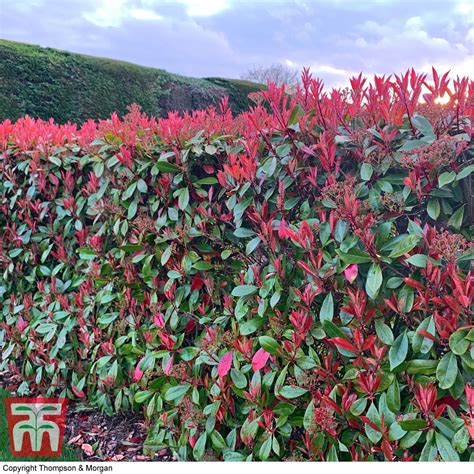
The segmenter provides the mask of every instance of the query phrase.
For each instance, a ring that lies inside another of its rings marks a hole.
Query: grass
[[[16,457],[11,455],[5,406],[3,402],[4,398],[11,396],[9,392],[2,388],[0,388],[0,461],[59,461],[63,462],[68,461],[80,461],[82,460],[79,454],[65,443],[63,443],[63,448],[62,455],[58,457],[43,457],[39,456],[31,457]]]
[[[7,118],[16,119],[27,114],[45,119],[52,117],[58,122],[82,122],[90,118],[108,118],[113,111],[123,114],[127,112],[127,105],[138,103],[147,114],[163,115],[172,110],[178,111],[199,109],[218,104],[224,95],[228,95],[230,104],[234,114],[247,109],[250,103],[247,97],[248,93],[261,89],[262,85],[244,81],[215,78],[199,79],[171,74],[164,70],[141,66],[126,62],[72,53],[55,49],[4,40],[0,40],[0,63],[3,69],[0,78],[0,120]]]

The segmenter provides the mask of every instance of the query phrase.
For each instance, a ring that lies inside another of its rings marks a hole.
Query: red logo
[[[4,398],[7,415],[10,444],[10,450],[13,456],[45,456],[52,457],[61,455],[66,416],[67,399],[61,398],[44,398],[40,397],[30,398],[16,398]]]

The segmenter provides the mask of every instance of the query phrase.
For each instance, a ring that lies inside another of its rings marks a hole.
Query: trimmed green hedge
[[[0,121],[6,118],[17,119],[25,115],[46,119],[52,117],[57,121],[63,123],[67,121],[81,122],[90,118],[105,118],[115,111],[120,114],[126,113],[127,106],[132,103],[138,103],[147,114],[163,115],[172,110],[188,110],[201,109],[211,105],[217,105],[224,95],[228,95],[233,112],[238,114],[249,106],[248,93],[259,90],[262,86],[250,82],[220,79],[194,79],[171,74],[163,70],[144,67],[121,61],[76,54],[58,50],[8,41],[0,39],[0,62],[2,69],[0,76]]]

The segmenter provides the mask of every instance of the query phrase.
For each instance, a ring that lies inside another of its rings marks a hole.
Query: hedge
[[[217,106],[224,96],[229,96],[232,110],[235,114],[247,109],[250,104],[247,95],[264,87],[255,83],[222,79],[195,79],[171,74],[163,70],[140,66],[122,61],[83,55],[4,40],[0,40],[0,62],[2,66],[0,85],[0,119],[17,119],[25,115],[45,119],[53,118],[60,123],[70,122],[83,122],[89,119],[104,119],[114,112],[121,114],[126,113],[128,104],[138,103],[147,114],[165,115],[169,112],[202,109],[211,105]]]
[[[449,79],[433,70],[433,80],[412,70],[394,77],[352,78],[350,91],[324,91],[322,82],[303,71],[302,86],[292,98],[274,84],[258,94],[255,106],[234,118],[225,99],[218,108],[154,120],[132,106],[129,114],[79,126],[25,118],[0,124],[0,303],[0,370],[19,376],[18,394],[62,395],[109,413],[142,409],[150,426],[146,453],[169,447],[182,460],[372,460],[471,461],[474,432],[474,349],[471,204],[473,83],[467,78]]]

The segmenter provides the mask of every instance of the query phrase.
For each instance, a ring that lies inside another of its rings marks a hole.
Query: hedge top
[[[233,112],[238,113],[248,108],[250,103],[246,95],[261,89],[262,85],[244,81],[214,78],[206,79],[195,79],[172,74],[160,69],[140,66],[127,62],[78,54],[0,39],[0,63],[2,67],[0,86],[0,120],[8,118],[17,119],[25,115],[45,119],[52,117],[59,122],[82,122],[91,118],[107,118],[112,113],[125,114],[130,103],[138,103],[147,114],[164,115],[173,110],[179,111],[201,109],[218,104],[224,95],[228,95]]]

